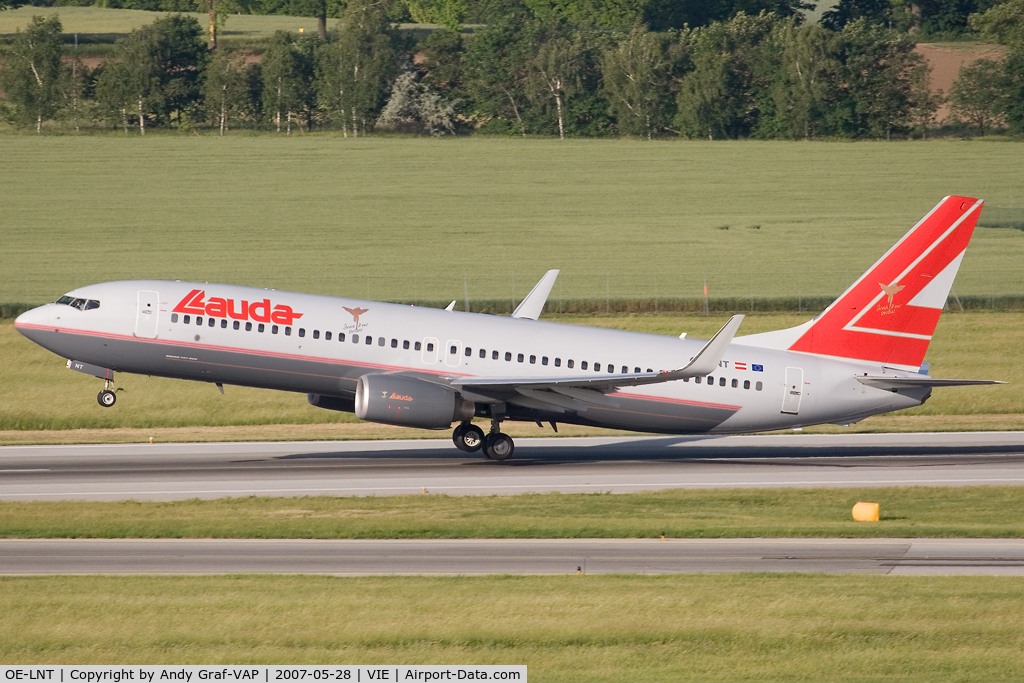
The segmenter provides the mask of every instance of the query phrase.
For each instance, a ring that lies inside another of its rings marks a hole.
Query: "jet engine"
[[[410,377],[388,374],[369,374],[359,378],[355,395],[355,413],[361,420],[394,425],[430,429],[448,429],[454,421],[468,421],[474,417],[475,404],[464,400],[456,391],[449,387]]]

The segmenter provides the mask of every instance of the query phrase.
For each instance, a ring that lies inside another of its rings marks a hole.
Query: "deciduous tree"
[[[13,121],[19,125],[36,127],[37,133],[41,133],[44,121],[52,119],[58,114],[64,102],[64,89],[70,85],[68,74],[61,61],[63,49],[61,24],[57,16],[47,17],[34,16],[27,28],[16,33],[0,73],[0,86],[3,90],[6,98],[13,106],[10,114]]]

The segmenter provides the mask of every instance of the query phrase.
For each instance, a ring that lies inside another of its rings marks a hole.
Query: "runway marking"
[[[953,479],[883,480],[805,481],[701,483],[691,483],[585,484],[542,485],[450,485],[426,483],[429,488],[436,491],[465,490],[549,489],[554,490],[573,488],[605,490],[612,488],[728,488],[743,487],[766,488],[784,486],[827,486],[831,488],[844,488],[853,486],[876,485],[892,486],[903,485],[986,483],[998,484],[1013,483],[1024,483],[1024,478],[958,478]],[[274,493],[294,493],[360,491],[370,492],[383,491],[406,491],[419,492],[423,486],[407,486],[325,487],[308,488],[176,490],[79,492],[71,493],[0,493],[0,498],[15,497],[75,496],[126,495],[177,495],[234,494],[247,496]]]

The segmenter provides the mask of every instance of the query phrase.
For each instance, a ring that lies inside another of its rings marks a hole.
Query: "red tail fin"
[[[945,198],[840,297],[829,306],[791,346],[789,350],[871,361],[917,369],[921,364],[980,212],[983,201],[971,198],[951,196]]]

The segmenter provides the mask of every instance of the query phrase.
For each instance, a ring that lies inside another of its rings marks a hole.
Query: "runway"
[[[830,487],[1001,485],[1024,485],[1024,432],[965,433],[660,437],[547,438],[518,440],[514,459],[499,463],[457,451],[449,440],[21,446],[0,448],[0,500],[172,500],[245,496],[386,495],[427,492],[457,495],[482,495],[536,492],[626,492],[675,488]]]
[[[886,574],[975,574],[1024,575],[1024,539],[672,539],[664,541],[640,539],[364,540],[257,540],[218,539],[190,540],[38,540],[0,540],[0,575],[79,574],[197,574],[282,573],[353,575],[594,574],[613,573],[649,574],[747,572],[808,572]]]

